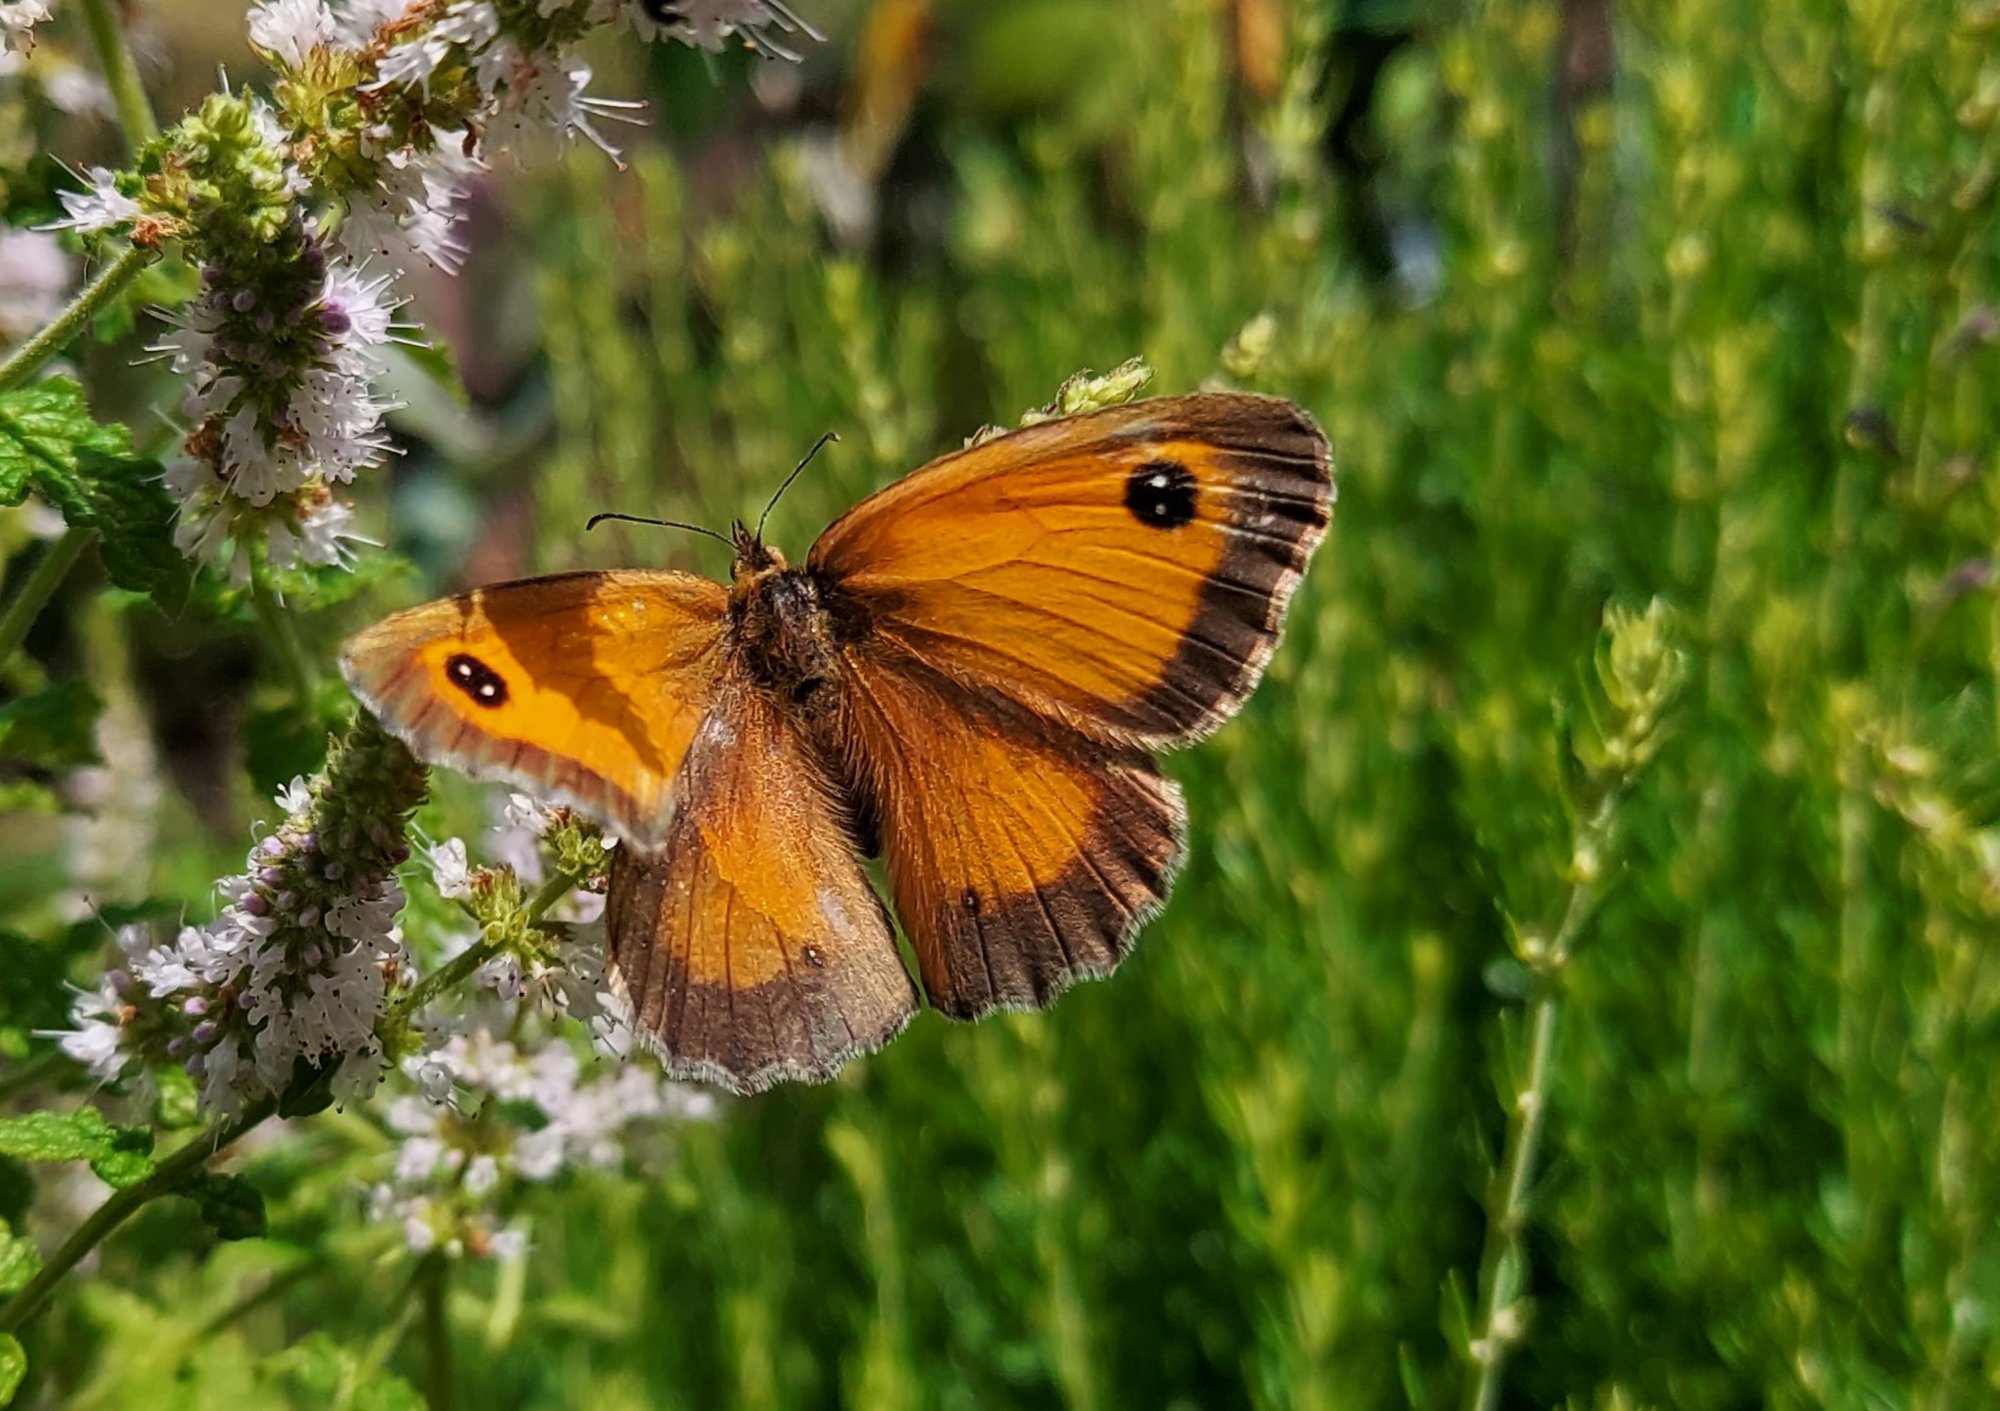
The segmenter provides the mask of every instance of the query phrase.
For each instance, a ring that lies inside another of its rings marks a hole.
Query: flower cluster
[[[588,96],[590,72],[573,47],[592,28],[623,19],[645,34],[716,48],[731,33],[770,54],[787,54],[777,35],[813,32],[781,4],[758,0],[344,0],[261,0],[248,17],[252,48],[277,74],[269,98],[221,94],[149,148],[135,173],[93,172],[85,189],[65,196],[68,228],[122,233],[144,247],[179,239],[203,269],[202,291],[158,349],[190,383],[183,451],[166,482],[181,506],[177,542],[185,553],[246,579],[257,564],[342,566],[355,533],[339,488],[390,453],[377,386],[396,309],[393,281],[420,260],[455,272],[465,251],[453,228],[468,182],[490,156],[541,135],[585,139],[616,156],[597,124],[632,117],[636,105]],[[37,6],[0,0],[0,27]]]
[[[551,1033],[525,1042],[498,1037],[482,1024],[403,1064],[414,1090],[391,1103],[387,1120],[401,1139],[390,1176],[372,1190],[370,1204],[372,1218],[397,1222],[411,1250],[511,1257],[522,1252],[522,1232],[500,1226],[498,1212],[513,1186],[551,1181],[572,1167],[616,1168],[623,1163],[631,1129],[668,1120],[700,1120],[714,1115],[715,1101],[699,1090],[669,1082],[648,1067],[631,1064],[587,1065],[570,1045]]]
[[[377,1027],[404,960],[396,919],[404,900],[392,870],[409,856],[402,836],[408,814],[422,796],[425,775],[404,749],[371,725],[363,723],[336,750],[325,773],[309,785],[299,779],[278,795],[287,819],[251,851],[246,872],[218,884],[226,904],[214,922],[182,928],[172,944],[155,946],[145,928],[127,928],[118,939],[126,961],[77,1002],[63,1048],[108,1081],[133,1064],[179,1063],[199,1083],[204,1108],[231,1115],[253,1101],[324,1080],[335,1097],[372,1093],[387,1065]]]

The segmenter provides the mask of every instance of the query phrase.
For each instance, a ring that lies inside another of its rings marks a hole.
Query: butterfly
[[[1334,493],[1328,443],[1306,412],[1275,397],[1217,393],[1149,400],[1032,425],[945,455],[859,503],[821,534],[799,567],[738,522],[729,584],[678,571],[579,571],[495,585],[391,615],[348,642],[342,668],[358,699],[419,756],[583,811],[623,840],[612,854],[605,922],[612,982],[673,1073],[749,1093],[786,1079],[819,1080],[897,1035],[920,1001],[863,858],[884,857],[888,893],[931,1006],[956,1019],[1048,1004],[1075,981],[1112,972],[1163,902],[1184,850],[1184,801],[1153,755],[1206,736],[1244,704],[1276,646],[1286,606],[1328,524]]]

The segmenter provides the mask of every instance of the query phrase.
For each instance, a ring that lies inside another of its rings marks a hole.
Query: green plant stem
[[[121,127],[134,153],[158,135],[158,126],[126,41],[121,18],[113,0],[82,0],[85,18],[104,78],[112,94]]]
[[[0,1308],[0,1332],[13,1332],[39,1311],[63,1277],[115,1229],[150,1201],[175,1192],[188,1177],[276,1111],[276,1098],[266,1098],[250,1105],[235,1118],[223,1119],[161,1161],[150,1176],[135,1185],[113,1193],[80,1225],[19,1293]]]
[[[1529,1214],[1528,1188],[1545,1129],[1548,1089],[1560,1003],[1554,985],[1544,985],[1531,1007],[1529,1057],[1523,1082],[1510,1112],[1497,1188],[1500,1194],[1496,1209],[1490,1211],[1480,1269],[1481,1297],[1479,1324],[1472,1345],[1477,1374],[1469,1384],[1463,1404],[1471,1411],[1491,1411],[1499,1402],[1506,1362],[1525,1330],[1518,1297],[1521,1234]]]
[[[4,665],[21,645],[42,610],[84,551],[96,538],[95,530],[71,527],[48,548],[14,598],[0,615],[0,665]]]
[[[430,1411],[449,1411],[453,1401],[453,1378],[447,1307],[449,1264],[441,1250],[433,1250],[423,1257],[418,1274],[423,1313],[425,1351],[424,1394]]]
[[[252,601],[268,643],[276,653],[287,685],[297,705],[304,709],[310,709],[318,697],[318,677],[298,637],[296,624],[262,576],[258,575],[252,583]]]
[[[1499,1403],[1507,1360],[1526,1332],[1522,1237],[1530,1212],[1530,1186],[1544,1141],[1557,1029],[1561,1013],[1561,974],[1582,940],[1605,890],[1600,862],[1575,880],[1555,936],[1537,951],[1525,956],[1537,979],[1529,1009],[1529,1040],[1526,1066],[1508,1116],[1499,1172],[1492,1188],[1478,1282],[1480,1304],[1470,1349],[1476,1372],[1467,1385],[1463,1403],[1467,1411],[1492,1411]],[[1622,789],[1612,789],[1578,833],[1572,855],[1602,859],[1616,819]]]
[[[63,351],[84,329],[104,306],[117,296],[157,256],[157,252],[131,245],[76,295],[58,317],[0,364],[0,391],[24,384],[42,365]]]

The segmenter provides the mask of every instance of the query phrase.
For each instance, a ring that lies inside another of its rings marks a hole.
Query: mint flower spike
[[[173,944],[140,951],[145,936],[120,935],[128,962],[77,1002],[63,1048],[106,1080],[132,1066],[179,1063],[199,1083],[203,1109],[226,1117],[286,1090],[303,1069],[331,1075],[331,1092],[340,1100],[371,1094],[388,1066],[377,1028],[404,973],[405,950],[396,920],[405,899],[393,871],[410,855],[405,836],[409,815],[425,795],[425,771],[402,747],[365,716],[335,746],[325,771],[309,783],[298,779],[278,793],[286,820],[251,851],[246,872],[217,884],[227,904],[214,922],[182,929]]]

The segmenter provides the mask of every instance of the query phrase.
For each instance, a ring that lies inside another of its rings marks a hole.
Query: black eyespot
[[[451,681],[477,705],[488,708],[498,707],[508,700],[509,691],[502,677],[477,658],[462,653],[453,655],[446,663],[446,674]]]
[[[1137,467],[1128,477],[1125,494],[1125,506],[1140,522],[1152,527],[1170,529],[1185,525],[1196,516],[1196,481],[1186,466],[1168,460],[1154,460]]]
[[[976,917],[981,913],[981,900],[976,890],[968,888],[962,893],[961,904],[967,914]]]

